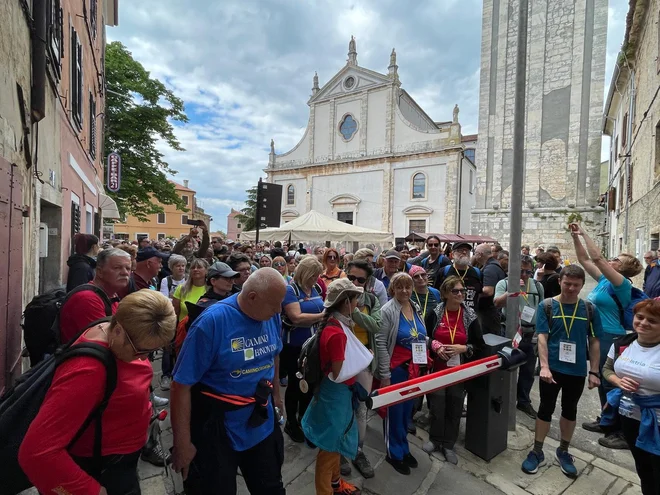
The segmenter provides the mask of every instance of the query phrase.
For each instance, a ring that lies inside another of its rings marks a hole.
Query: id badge
[[[412,349],[413,363],[419,365],[428,365],[427,356],[427,348],[425,342],[412,342]]]
[[[564,340],[560,340],[559,347],[559,361],[565,363],[576,364],[576,343]]]
[[[447,367],[452,367],[459,366],[460,364],[460,355],[457,354],[457,355],[452,356],[446,363]]]
[[[535,309],[531,307],[527,306],[525,306],[522,311],[521,316],[521,320],[526,323],[533,323],[533,321],[535,313]]]

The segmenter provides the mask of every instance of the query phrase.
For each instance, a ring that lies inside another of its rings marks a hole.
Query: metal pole
[[[257,189],[256,201],[255,216],[255,245],[259,243],[259,235],[261,220],[261,202],[262,182],[262,178],[259,178]]]
[[[514,119],[513,160],[512,181],[510,207],[510,224],[508,290],[511,294],[518,291],[520,275],[523,193],[525,170],[525,116],[527,37],[528,39],[528,0],[519,0],[515,90]],[[508,297],[507,304],[506,337],[511,338],[515,337],[519,324],[519,302],[518,297]],[[509,404],[508,431],[516,431],[516,407],[517,373],[511,373],[511,380]]]

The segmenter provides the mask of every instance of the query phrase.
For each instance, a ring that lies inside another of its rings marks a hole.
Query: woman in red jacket
[[[38,414],[28,430],[19,451],[19,463],[30,480],[41,493],[55,493],[85,495],[131,495],[140,493],[137,471],[137,462],[146,439],[151,413],[149,390],[153,373],[147,355],[168,344],[173,338],[176,325],[176,315],[168,298],[156,291],[144,289],[127,296],[122,300],[112,320],[102,322],[86,330],[77,342],[92,342],[107,346],[117,359],[117,385],[102,416],[102,447],[101,474],[94,477],[89,472],[99,473],[98,465],[93,456],[95,421],[91,424],[74,445],[70,443],[87,418],[101,404],[106,384],[105,366],[95,358],[83,357],[71,358],[57,368],[51,385]]]

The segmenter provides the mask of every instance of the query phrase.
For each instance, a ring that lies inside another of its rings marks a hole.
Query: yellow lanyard
[[[521,293],[522,297],[524,298],[526,303],[528,303],[529,284],[529,280],[528,278],[526,285],[525,292]]]
[[[425,318],[427,307],[428,299],[429,295],[429,291],[427,290],[426,294],[425,301],[423,308],[422,317]],[[415,292],[415,294],[417,301],[418,304],[421,308],[421,302],[419,298],[419,296],[417,292]]]
[[[458,312],[458,316],[457,317],[456,322],[452,331],[447,309],[445,309],[445,317],[447,321],[447,325],[449,329],[450,337],[452,346],[454,343],[455,337],[457,330],[457,329],[461,316],[462,307],[460,307]]]
[[[570,340],[570,333],[572,329],[576,315],[579,304],[579,300],[578,300],[575,306],[575,308],[573,314],[571,318],[570,326],[567,326],[566,321],[566,317],[563,311],[563,306],[561,302],[559,300],[558,302],[560,306],[560,310],[562,317],[562,319],[566,333],[568,339],[569,338]]]
[[[467,274],[469,270],[469,266],[464,272],[463,275],[461,275],[458,269],[454,267],[455,270],[460,279],[464,286],[464,279]]]
[[[402,313],[404,317],[404,318],[411,326],[411,331],[410,333],[413,338],[416,339],[418,338],[418,332],[416,323],[415,312],[413,308],[412,312],[413,314],[412,321],[408,319],[402,309]]]

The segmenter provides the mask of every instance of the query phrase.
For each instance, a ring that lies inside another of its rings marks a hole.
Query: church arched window
[[[426,199],[426,177],[424,173],[420,172],[414,174],[412,181],[412,199]]]
[[[288,185],[287,190],[287,200],[286,204],[289,205],[294,205],[295,203],[295,189],[293,185]]]

